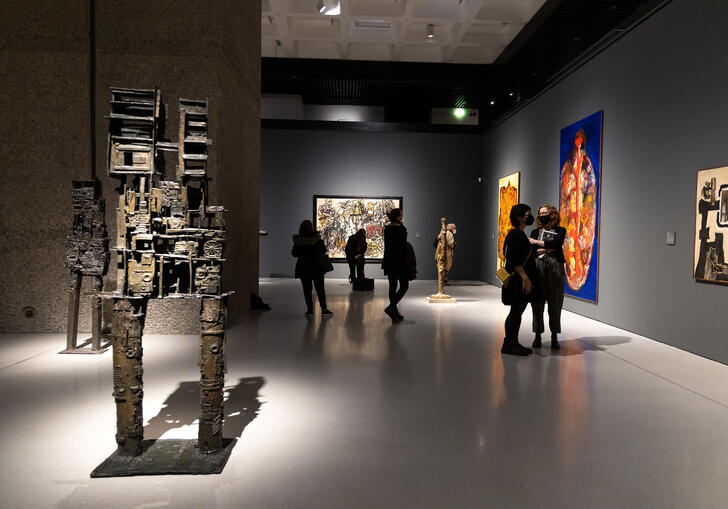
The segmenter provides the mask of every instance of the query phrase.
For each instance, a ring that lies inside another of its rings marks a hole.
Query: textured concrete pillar
[[[198,440],[200,452],[215,452],[221,448],[223,435],[222,431],[223,419],[223,396],[225,361],[225,333],[226,299],[203,298],[200,316],[200,328],[201,326],[199,364],[201,376],[200,381],[200,399],[201,409]]]
[[[143,299],[128,300],[124,299],[115,299],[112,330],[113,344],[113,394],[116,402],[117,422],[117,430],[116,439],[119,451],[129,455],[138,455],[142,453],[143,425],[142,401],[143,397],[142,338],[147,301]]]

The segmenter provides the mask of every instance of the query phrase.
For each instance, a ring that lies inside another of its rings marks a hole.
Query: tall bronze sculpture
[[[90,340],[79,345],[77,339],[80,296],[84,276],[92,279],[95,292],[100,292],[103,287],[103,277],[107,272],[109,259],[108,240],[105,222],[105,201],[101,198],[98,180],[72,181],[72,198],[73,222],[66,238],[66,254],[65,265],[70,270],[66,349],[59,353],[101,353],[109,349],[107,344],[102,345],[102,328],[103,316],[101,299],[96,295],[92,296],[92,336]]]
[[[448,230],[446,223],[446,217],[441,218],[441,230],[437,238],[435,260],[437,265],[438,275],[438,293],[430,295],[428,301],[431,303],[453,303],[457,301],[443,291],[445,286],[447,273],[452,263],[452,254],[454,247],[454,237],[452,232]]]
[[[93,472],[91,476],[107,476],[158,473],[209,473],[221,471],[232,447],[224,447],[222,432],[225,359],[225,326],[227,293],[223,293],[221,279],[225,238],[224,207],[210,204],[207,175],[208,119],[207,101],[179,99],[179,139],[177,143],[162,140],[161,94],[158,89],[148,90],[113,88],[112,94],[108,144],[108,175],[120,178],[116,242],[117,286],[115,291],[103,295],[113,300],[113,380],[117,419],[117,451]],[[195,446],[168,440],[175,453],[157,450],[157,456],[167,458],[159,465],[150,467],[158,458],[146,458],[138,463],[130,462],[128,458],[151,454],[143,442],[143,378],[142,349],[144,324],[148,300],[154,298],[196,298],[201,300],[199,357],[200,375],[200,414],[198,439]],[[170,180],[164,170],[162,151],[178,151],[177,167]]]

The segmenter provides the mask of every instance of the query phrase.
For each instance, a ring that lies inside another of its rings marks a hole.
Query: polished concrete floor
[[[336,315],[327,320],[306,318],[297,280],[262,280],[260,293],[273,308],[228,331],[228,364],[225,436],[240,438],[222,475],[90,479],[88,473],[116,449],[110,351],[100,356],[60,356],[64,335],[4,335],[0,337],[0,507],[123,508],[478,508],[482,507],[627,508],[728,508],[728,367],[565,311],[563,318],[562,350],[554,354],[547,348],[525,359],[499,354],[506,311],[494,286],[460,283],[450,288],[458,304],[426,304],[433,282],[415,282],[400,308],[407,320],[394,326],[383,313],[387,282],[377,281],[376,293],[351,293],[344,280],[326,280],[330,307]],[[146,438],[195,438],[198,409],[197,336],[145,336],[144,410]],[[531,342],[529,310],[520,331],[524,342]]]

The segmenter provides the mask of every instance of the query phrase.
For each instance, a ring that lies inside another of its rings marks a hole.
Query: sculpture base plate
[[[218,474],[222,472],[238,439],[223,439],[222,448],[217,452],[204,454],[199,452],[197,440],[170,439],[170,440],[143,440],[143,453],[138,456],[131,456],[123,455],[116,451],[91,472],[90,477],[94,478],[103,477],[115,477],[145,475],[163,475]]]
[[[456,303],[456,299],[448,295],[444,294],[433,294],[425,299],[430,303]]]

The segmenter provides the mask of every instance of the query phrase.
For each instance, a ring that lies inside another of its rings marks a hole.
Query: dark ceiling
[[[479,109],[480,131],[490,126],[520,102],[532,98],[561,75],[585,60],[666,1],[662,0],[548,0],[492,65],[478,65],[291,59],[262,58],[262,94],[300,94],[305,104],[384,106],[386,122],[413,124],[429,123],[430,107],[466,107]]]

